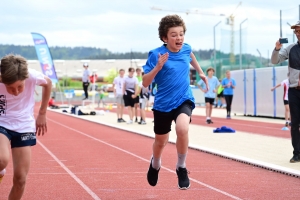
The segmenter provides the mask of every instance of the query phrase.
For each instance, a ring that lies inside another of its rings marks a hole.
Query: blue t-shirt
[[[212,76],[212,78],[207,77],[208,82],[209,86],[209,91],[207,91],[204,95],[205,97],[210,98],[215,98],[217,93],[217,89],[216,89],[219,85],[220,84],[218,79],[214,76]],[[206,85],[203,81],[202,78],[197,84],[201,86],[205,91],[206,89]],[[216,92],[213,91],[216,90]]]
[[[222,86],[224,86],[228,84],[230,81],[232,85],[235,86],[236,86],[236,83],[234,79],[230,78],[231,79],[225,78],[222,80]],[[233,88],[231,87],[225,87],[223,91],[223,94],[226,95],[233,95],[234,93]]]
[[[180,106],[184,101],[189,100],[194,103],[194,98],[190,86],[190,65],[191,59],[190,55],[192,51],[190,45],[184,43],[180,51],[175,53],[168,50],[164,44],[162,46],[150,51],[148,55],[148,59],[145,66],[143,66],[144,72],[146,74],[150,72],[156,65],[158,61],[158,54],[165,54],[167,51],[169,54],[169,58],[165,64],[155,77],[155,82],[157,85],[157,92],[155,96],[154,106],[153,109],[163,112],[168,112]],[[195,106],[193,104],[193,109]]]

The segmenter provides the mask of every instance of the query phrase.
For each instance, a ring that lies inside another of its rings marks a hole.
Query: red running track
[[[190,149],[187,160],[187,165],[190,172],[191,186],[190,190],[182,191],[177,188],[177,178],[174,172],[176,161],[176,149],[174,144],[168,144],[164,151],[162,161],[163,167],[160,172],[159,182],[156,187],[149,186],[146,179],[146,173],[148,169],[153,139],[139,135],[90,122],[57,113],[48,112],[48,133],[44,136],[39,138],[39,144],[33,148],[32,164],[27,183],[27,187],[23,199],[27,200],[54,199],[154,199],[255,199],[298,199],[300,194],[300,183],[299,179],[270,171]],[[12,167],[11,162],[7,169],[7,173],[0,186],[0,199],[6,199],[12,184]]]
[[[259,118],[257,118],[258,121],[249,121],[237,119],[229,119],[217,117],[213,117],[212,119],[214,123],[208,125],[206,122],[206,116],[192,115],[192,120],[191,124],[206,126],[209,126],[215,128],[223,126],[228,126],[238,131],[242,131],[244,132],[262,135],[278,137],[285,138],[291,138],[290,133],[290,131],[283,131],[281,130],[284,125],[284,122],[281,126],[281,124],[270,123],[264,122],[260,122],[259,123]],[[153,114],[151,110],[146,112],[146,117],[149,118],[153,118]],[[127,113],[127,109],[124,109],[124,114],[125,114],[123,118],[126,120],[129,119]],[[112,109],[111,112],[116,112],[116,109]],[[152,122],[149,119],[148,122]],[[226,112],[224,109],[224,113]]]

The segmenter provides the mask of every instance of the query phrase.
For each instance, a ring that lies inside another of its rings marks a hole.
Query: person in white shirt
[[[26,59],[17,55],[9,54],[1,59],[0,94],[0,174],[3,175],[10,159],[10,151],[9,146],[11,147],[11,151],[13,163],[13,185],[9,195],[8,199],[21,199],[24,191],[26,180],[30,165],[31,155],[31,146],[36,145],[36,135],[43,135],[47,131],[46,116],[47,107],[51,92],[52,85],[51,80],[40,72],[27,68],[28,65]],[[34,118],[35,94],[35,86],[43,86],[42,99],[37,118]]]
[[[83,66],[85,70],[83,72],[82,78],[83,88],[85,96],[86,97],[82,100],[84,100],[88,99],[88,89],[90,82],[90,71],[88,69],[88,64],[86,63],[84,63]]]
[[[140,98],[139,93],[138,95],[135,99],[134,116],[135,114],[135,122],[138,123],[138,109],[140,106]],[[142,81],[142,72],[141,68],[137,67],[135,73],[136,71],[136,77],[138,80],[138,89],[140,89],[140,84]],[[142,118],[141,113],[142,115],[141,111],[142,112],[140,109],[140,123],[142,120]]]
[[[285,121],[286,119],[285,126],[287,126],[287,128],[290,124],[290,120],[289,122],[290,116],[290,112],[289,107],[288,96],[289,82],[288,77],[289,79],[289,72],[287,75],[288,78],[284,80],[279,84],[272,88],[271,91],[273,91],[277,88],[281,86],[283,86],[284,91],[283,100],[284,105],[285,109]]]
[[[141,121],[137,123],[143,125],[147,124],[146,123],[146,111],[145,111],[147,103],[148,103],[149,93],[149,87],[144,87],[141,81],[139,84],[139,91],[140,97],[139,99],[140,105]],[[142,72],[142,77],[144,74],[144,72]]]
[[[124,80],[123,92],[124,96],[123,95],[125,105],[128,109],[129,116],[130,120],[126,123],[131,124],[133,123],[133,116],[134,108],[138,94],[138,80],[137,78],[133,76],[135,71],[134,68],[129,68],[129,74]]]
[[[117,122],[124,122],[126,121],[122,118],[123,116],[124,101],[123,96],[124,95],[123,90],[124,82],[125,78],[124,77],[125,71],[124,69],[120,69],[119,72],[119,76],[115,78],[113,82],[114,94],[116,98],[117,106],[117,118],[118,118]]]

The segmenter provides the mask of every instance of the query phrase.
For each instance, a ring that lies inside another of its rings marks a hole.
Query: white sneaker
[[[138,124],[145,125],[147,123],[143,120],[138,123]]]
[[[126,123],[129,124],[133,124],[133,122],[134,121],[130,120]]]
[[[6,172],[6,169],[3,169],[0,173],[0,184]]]

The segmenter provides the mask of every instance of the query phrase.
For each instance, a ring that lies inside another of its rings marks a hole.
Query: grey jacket
[[[278,64],[288,59],[288,63],[289,79],[290,87],[295,87],[300,86],[300,42],[298,41],[299,42],[290,45],[282,50],[278,51],[277,52],[274,48],[271,59],[272,64]]]

